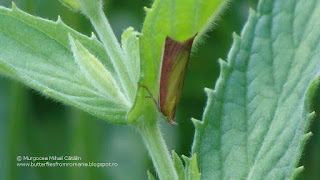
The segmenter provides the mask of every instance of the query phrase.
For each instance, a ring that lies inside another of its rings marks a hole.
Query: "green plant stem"
[[[104,45],[108,54],[109,55],[114,67],[117,74],[119,75],[120,79],[121,86],[124,90],[127,98],[128,99],[134,95],[129,93],[133,93],[132,89],[135,89],[133,85],[135,85],[135,81],[134,83],[132,77],[130,77],[124,63],[124,55],[119,42],[118,41],[103,11],[102,6],[97,9],[98,10],[92,11],[88,11],[87,15],[91,21],[91,22],[95,28],[98,34],[100,39]]]
[[[143,138],[148,150],[149,154],[151,157],[159,177],[162,180],[174,180],[178,179],[178,177],[175,168],[174,168],[172,159],[170,155],[167,147],[161,133],[158,125],[155,121],[150,124],[144,124],[138,128]]]

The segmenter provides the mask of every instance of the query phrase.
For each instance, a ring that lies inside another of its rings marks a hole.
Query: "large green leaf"
[[[113,98],[108,98],[89,83],[84,75],[75,62],[72,53],[68,38],[68,33],[76,39],[96,58],[100,60],[102,64],[110,73],[117,83],[118,81],[117,76],[102,44],[98,41],[94,35],[89,38],[73,30],[64,24],[60,18],[55,22],[31,16],[18,9],[13,5],[11,10],[0,6],[0,73],[15,79],[39,91],[44,94],[63,102],[80,108],[103,119],[120,124],[126,124],[125,116],[129,107],[117,102]]]
[[[234,42],[227,61],[220,60],[221,74],[214,90],[206,89],[209,98],[202,122],[195,120],[196,133],[193,152],[198,154],[199,166],[203,179],[293,179],[303,167],[297,168],[305,141],[312,133],[307,133],[310,122],[314,115],[312,103],[320,103],[312,99],[318,92],[319,81],[317,77],[320,71],[320,0],[261,0],[256,11],[252,11],[240,37],[234,34]]]
[[[139,83],[149,88],[155,96],[158,94],[158,78],[162,48],[166,37],[169,36],[174,39],[180,41],[185,41],[198,33],[198,34],[195,40],[196,43],[199,39],[210,26],[227,4],[228,0],[155,0],[151,8],[145,8],[147,13],[140,38],[140,59],[141,74]],[[138,118],[142,115],[146,115],[146,109],[151,108],[155,108],[151,101],[145,101],[146,92],[144,88],[138,88],[137,96],[134,107],[129,115],[129,121],[132,121]]]

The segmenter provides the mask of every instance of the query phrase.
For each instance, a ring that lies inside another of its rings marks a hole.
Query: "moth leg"
[[[137,83],[139,87],[141,87],[147,90],[147,93],[148,91],[149,96],[145,96],[145,98],[149,98],[152,99],[152,100],[157,108],[159,112],[161,112],[160,107],[159,107],[157,102],[153,95],[149,89],[149,88],[144,85],[142,85],[139,83]]]

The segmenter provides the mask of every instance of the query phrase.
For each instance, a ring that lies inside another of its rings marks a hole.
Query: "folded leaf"
[[[121,105],[126,106],[129,108],[130,104],[123,93],[121,91],[118,84],[115,80],[111,73],[103,66],[101,62],[94,57],[88,50],[87,51],[77,39],[75,42],[71,35],[69,38],[75,60],[79,66],[82,72],[85,76],[88,82],[96,89],[102,94],[106,96],[107,99],[112,99],[116,103],[123,104]]]
[[[175,169],[178,175],[178,179],[180,180],[184,180],[186,179],[185,176],[186,178],[185,174],[185,170],[181,160],[177,153],[174,151],[172,151],[173,161]]]
[[[290,179],[303,169],[297,167],[306,140],[310,137],[311,133],[307,133],[310,122],[314,116],[313,109],[310,105],[313,94],[319,85],[311,82],[320,74],[320,28],[320,0],[305,1],[301,0],[260,0],[257,12],[251,11],[250,16],[242,32],[241,37],[234,35],[234,42],[228,57],[228,62],[220,60],[221,68],[220,78],[217,82],[215,90],[206,89],[208,96],[207,106],[204,113],[202,122],[195,121],[196,133],[193,150],[198,156],[199,165],[203,179]]]
[[[109,99],[103,94],[94,88],[87,80],[76,64],[74,60],[68,38],[68,33],[76,39],[95,57],[100,60],[103,65],[114,78],[117,83],[119,79],[115,75],[114,69],[106,53],[102,44],[93,36],[89,38],[73,30],[64,24],[59,18],[57,23],[29,15],[16,8],[14,4],[11,10],[0,6],[0,73],[20,81],[26,85],[31,87],[44,94],[65,103],[78,107],[105,120],[120,124],[126,124],[125,120],[127,107],[117,103],[113,99]]]
[[[187,180],[200,180],[201,176],[201,173],[199,171],[197,161],[197,155],[195,154],[193,154],[191,158],[185,157],[187,156],[182,156],[185,162],[185,175]]]
[[[126,61],[124,63],[124,65],[128,66],[126,68],[128,71],[129,76],[131,77],[133,82],[137,83],[139,81],[140,73],[140,54],[139,39],[138,37],[139,33],[135,31],[132,27],[129,27],[128,29],[123,32],[121,39],[122,48],[125,58],[122,60]],[[134,91],[135,93],[138,86],[135,84],[134,89],[135,87]],[[131,97],[131,99],[135,99],[135,97]]]

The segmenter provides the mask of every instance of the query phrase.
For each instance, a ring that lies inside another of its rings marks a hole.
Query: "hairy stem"
[[[177,174],[173,165],[173,162],[161,133],[158,125],[155,121],[154,123],[148,124],[144,124],[138,128],[143,138],[148,150],[149,154],[151,157],[159,177],[162,180],[174,180],[178,179],[178,178]]]
[[[125,66],[124,61],[125,56],[124,55],[121,47],[103,11],[102,5],[101,1],[97,0],[96,1],[82,0],[80,5],[83,12],[85,14],[88,16],[97,32],[112,62],[116,72],[120,78],[120,82],[122,89],[126,95],[128,100],[132,100],[135,95],[134,90],[137,83],[133,81],[133,77],[129,77],[127,66]],[[178,178],[176,171],[173,165],[172,159],[170,155],[157,123],[158,121],[151,118],[157,117],[153,111],[146,111],[144,119],[140,119],[138,123],[134,125],[138,130],[141,134],[143,138],[159,177],[162,180],[177,180]]]
[[[131,96],[132,98],[134,92],[131,90],[134,89],[135,82],[132,82],[132,77],[129,76],[128,71],[124,63],[124,55],[119,42],[118,41],[103,11],[103,10],[102,6],[95,11],[90,11],[90,12],[86,14],[88,16],[92,23],[98,34],[100,39],[104,45],[109,56],[112,62],[116,72],[119,75],[120,79],[121,86],[125,92],[127,98],[129,101]]]

